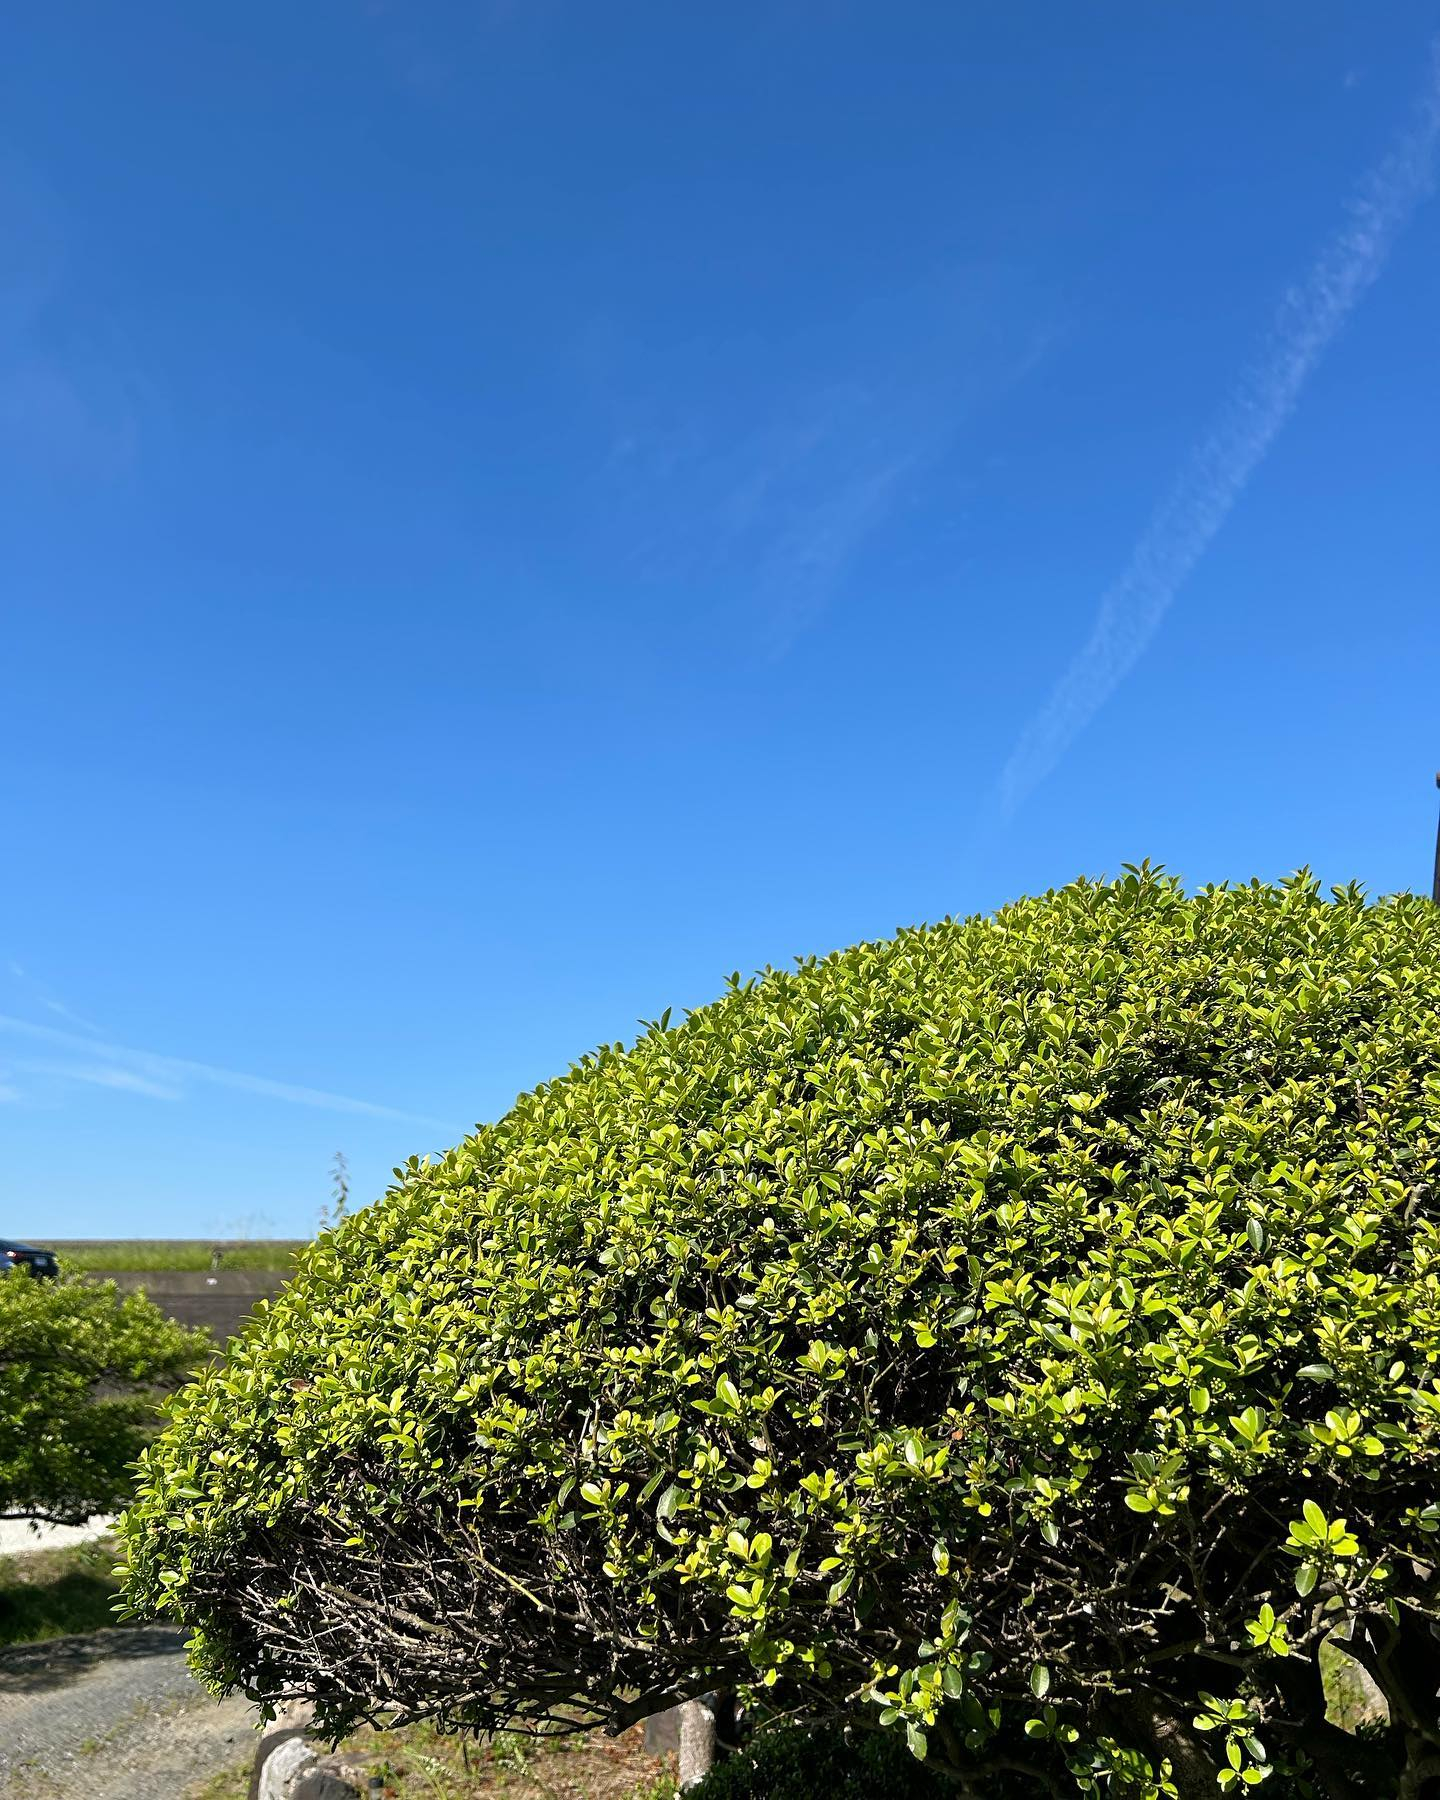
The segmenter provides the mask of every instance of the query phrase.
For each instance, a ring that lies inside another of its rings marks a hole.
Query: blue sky
[[[11,22],[0,84],[0,531],[5,653],[0,671],[0,1235],[288,1234],[312,1228],[337,1148],[368,1198],[406,1156],[446,1145],[592,1045],[715,995],[725,976],[1150,857],[1196,883],[1313,868],[1382,892],[1427,885],[1439,747],[1440,205],[1430,197],[1440,113],[1433,4],[975,5],[768,0],[711,7],[489,0],[120,7],[57,0]]]

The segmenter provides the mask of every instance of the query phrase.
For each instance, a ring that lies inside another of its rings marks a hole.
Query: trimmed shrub
[[[995,1757],[970,1759],[943,1773],[929,1762],[918,1764],[896,1733],[793,1726],[763,1730],[734,1754],[725,1756],[699,1784],[685,1791],[688,1800],[945,1800],[958,1794],[980,1800],[1023,1800],[1024,1796],[1053,1792],[1049,1771],[1041,1781],[1031,1765]],[[1300,1777],[1271,1771],[1263,1789],[1264,1800],[1312,1800],[1317,1788]]]
[[[198,1668],[265,1701],[305,1692],[331,1730],[384,1710],[471,1728],[622,1725],[688,1693],[754,1682],[774,1708],[833,1718],[857,1708],[951,1770],[1004,1769],[1043,1792],[1206,1793],[1308,1755],[1320,1792],[1373,1794],[1435,1752],[1440,1442],[1440,908],[1295,882],[1197,893],[1144,869],[740,981],[716,1004],[589,1057],[436,1162],[411,1162],[387,1198],[316,1242],[284,1296],[181,1400],[126,1521],[133,1602],[195,1627]],[[1386,1692],[1396,1724],[1377,1749],[1326,1725],[1317,1656],[1324,1637],[1353,1624],[1349,1647]]]
[[[809,1729],[795,1726],[762,1732],[736,1753],[725,1757],[697,1786],[686,1790],[690,1800],[943,1800],[954,1792],[952,1785],[915,1762],[904,1743],[892,1733],[856,1732],[848,1742],[842,1729]]]
[[[0,1276],[0,1518],[34,1517],[58,1524],[78,1524],[123,1505],[132,1490],[134,1462],[160,1422],[159,1402],[188,1376],[213,1345],[208,1333],[186,1329],[169,1320],[142,1294],[120,1294],[113,1283],[93,1285],[71,1280],[40,1281],[18,1272]]]

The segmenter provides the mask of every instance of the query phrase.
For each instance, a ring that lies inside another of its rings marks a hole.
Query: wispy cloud
[[[883,526],[909,479],[939,454],[953,428],[938,407],[930,411],[911,400],[855,386],[815,396],[798,416],[774,424],[734,449],[735,480],[727,492],[721,470],[712,516],[712,550],[718,569],[739,572],[758,609],[763,638],[772,654],[782,654],[827,606],[871,537]]]
[[[83,1018],[62,1002],[50,996],[43,994],[39,996],[41,1004],[49,1011],[73,1024],[77,1025],[83,1030],[94,1035],[100,1035],[100,1027]]]
[[[887,566],[887,529],[913,508],[936,505],[939,486],[954,490],[954,460],[999,398],[1030,376],[1054,342],[1050,296],[1034,293],[1027,273],[1002,265],[964,265],[922,284],[871,293],[847,315],[839,312],[793,340],[727,334],[659,352],[597,322],[576,361],[606,434],[594,491],[598,532],[640,580],[686,590],[688,609],[714,606],[728,633],[771,655],[783,655],[866,570]]]
[[[776,650],[783,650],[813,619],[842,581],[849,566],[872,533],[885,521],[906,478],[931,451],[928,445],[922,450],[900,451],[862,467],[777,535],[764,576],[774,597],[771,629]]]
[[[883,525],[909,477],[935,455],[947,435],[942,409],[877,385],[851,381],[776,404],[767,396],[771,416],[734,422],[727,433],[710,421],[652,427],[630,420],[611,446],[605,467],[607,486],[643,519],[631,557],[644,574],[667,581],[701,579],[726,584],[747,598],[771,653],[782,653],[823,609],[872,535]]]
[[[1104,594],[1090,636],[1062,676],[1047,702],[1025,728],[999,778],[1000,810],[1009,815],[1051,771],[1144,653],[1178,592],[1224,523],[1240,494],[1294,410],[1305,383],[1352,310],[1381,272],[1396,237],[1434,184],[1437,142],[1440,138],[1440,44],[1431,45],[1429,79],[1416,115],[1385,158],[1369,173],[1348,205],[1346,220],[1300,284],[1284,296],[1263,355],[1241,378],[1146,527],[1118,581]]]
[[[169,1101],[181,1099],[181,1091],[177,1086],[163,1084],[146,1075],[120,1064],[80,1064],[57,1061],[40,1061],[20,1060],[14,1065],[19,1071]]]
[[[102,1035],[101,1028],[74,1011],[57,997],[46,985],[28,972],[18,959],[10,958],[7,963],[8,972],[12,979],[21,985],[28,997],[51,1013],[86,1032],[96,1036]]]
[[[372,1102],[201,1063],[109,1043],[9,1015],[0,1015],[0,1032],[81,1055],[83,1062],[52,1067],[51,1072],[69,1079],[99,1081],[103,1085],[161,1098],[177,1098],[194,1084],[210,1084],[280,1102],[343,1113],[395,1119],[445,1130],[444,1122]],[[115,1079],[103,1079],[107,1067],[115,1071]]]

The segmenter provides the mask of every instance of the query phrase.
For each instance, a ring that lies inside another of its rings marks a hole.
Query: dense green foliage
[[[201,1671],[266,1699],[305,1690],[334,1727],[385,1708],[471,1726],[629,1720],[683,1693],[749,1681],[816,1718],[857,1708],[965,1781],[981,1765],[1055,1792],[1198,1793],[1257,1782],[1304,1756],[1322,1793],[1382,1795],[1438,1752],[1435,1562],[1440,1512],[1440,909],[1296,883],[1198,893],[1142,870],[744,981],[679,1025],[661,1019],[629,1050],[605,1048],[434,1163],[411,1163],[387,1198],[319,1240],[270,1312],[184,1396],[126,1523],[134,1600],[195,1626]],[[1378,1750],[1325,1725],[1318,1646],[1352,1622],[1351,1650],[1386,1691],[1395,1724]]]
[[[23,1273],[0,1275],[0,1517],[32,1516],[70,1525],[119,1508],[130,1496],[133,1464],[159,1423],[158,1402],[190,1373],[212,1346],[208,1334],[188,1330],[168,1320],[143,1294],[120,1295],[112,1284],[36,1280]]]
[[[902,1741],[889,1733],[853,1733],[851,1742],[840,1728],[814,1730],[792,1727],[761,1733],[738,1752],[719,1761],[708,1776],[688,1792],[691,1800],[940,1800],[950,1792],[948,1784],[930,1770],[918,1767]]]
[[[929,1761],[918,1765],[894,1733],[793,1726],[764,1730],[744,1744],[737,1754],[725,1756],[698,1785],[686,1791],[688,1800],[942,1800],[967,1784]],[[1026,1769],[983,1762],[973,1771],[977,1800],[1019,1800],[1038,1791]],[[1307,1800],[1315,1788],[1301,1778],[1272,1772],[1262,1790],[1264,1800]]]

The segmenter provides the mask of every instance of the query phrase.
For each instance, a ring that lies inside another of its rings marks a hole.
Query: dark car
[[[53,1253],[14,1241],[0,1240],[0,1274],[11,1271],[24,1271],[37,1278],[55,1278],[58,1274],[58,1263]]]

